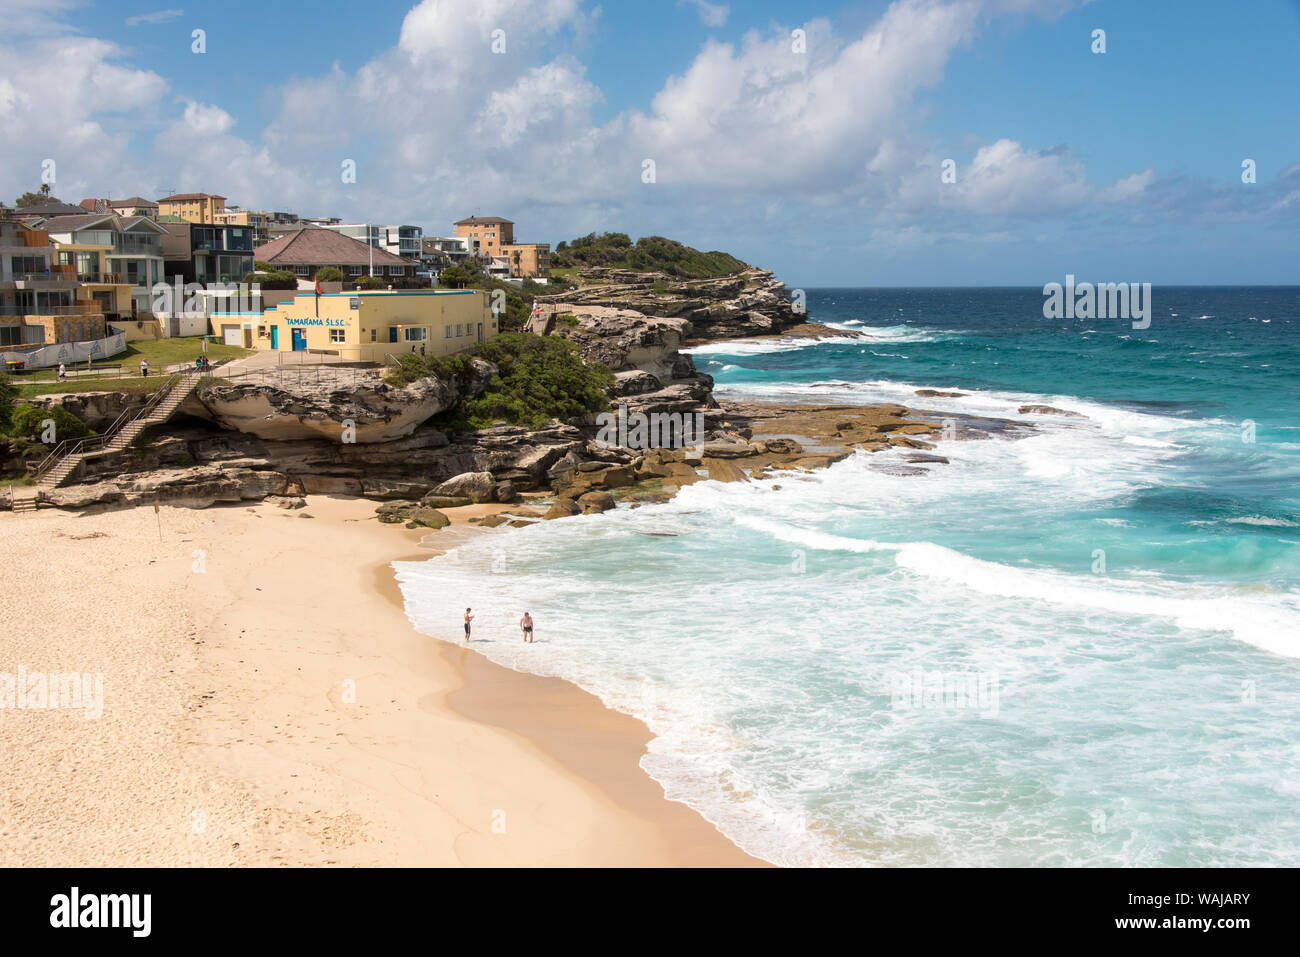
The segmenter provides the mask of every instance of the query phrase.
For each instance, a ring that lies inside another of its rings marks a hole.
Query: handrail
[[[81,439],[71,446],[67,439],[59,443],[36,467],[32,474],[33,480],[37,482],[60,461],[71,455],[83,454],[106,444],[128,425],[151,414],[165,398],[171,394],[179,383],[191,376],[201,378],[210,374],[209,370],[196,370],[185,373],[177,373],[168,378],[139,410],[126,408],[102,434]]]

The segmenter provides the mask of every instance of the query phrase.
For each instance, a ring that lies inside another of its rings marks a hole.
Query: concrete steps
[[[157,404],[148,415],[129,421],[113,434],[98,451],[119,451],[125,448],[142,432],[149,426],[168,420],[195,389],[202,377],[198,372],[192,372],[185,375]],[[86,453],[71,453],[58,460],[40,479],[35,487],[14,489],[14,511],[34,511],[40,490],[50,490],[61,486],[77,468],[86,457]]]

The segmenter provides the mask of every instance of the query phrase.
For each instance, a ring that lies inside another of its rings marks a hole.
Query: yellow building
[[[180,193],[158,200],[158,217],[173,215],[192,223],[214,225],[218,223],[218,215],[225,211],[225,197],[203,193]]]
[[[470,217],[454,223],[455,236],[468,239],[471,248],[477,245],[481,255],[487,258],[497,258],[503,256],[502,247],[514,244],[513,222],[500,217]]]
[[[545,243],[531,243],[529,244],[507,244],[502,246],[502,253],[510,265],[510,274],[512,278],[549,278],[550,262],[550,245]]]
[[[218,313],[211,316],[212,332],[226,343],[261,350],[328,353],[349,360],[379,362],[393,354],[449,355],[490,339],[497,333],[497,320],[490,308],[487,292],[480,290],[378,290],[320,294],[302,293],[261,313]]]

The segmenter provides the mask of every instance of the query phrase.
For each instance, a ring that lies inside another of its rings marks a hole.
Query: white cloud
[[[129,17],[125,20],[125,24],[132,27],[144,24],[156,25],[183,16],[184,11],[180,9],[167,9]]]
[[[695,7],[702,23],[711,27],[724,27],[729,17],[729,6],[725,4],[718,4],[712,3],[707,0],[679,0],[679,5],[687,3]]]

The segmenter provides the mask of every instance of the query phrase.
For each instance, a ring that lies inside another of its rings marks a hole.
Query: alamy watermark
[[[1043,317],[1049,319],[1132,319],[1132,328],[1139,330],[1149,328],[1151,319],[1151,283],[1075,283],[1075,276],[1067,273],[1065,285],[1053,282],[1042,287],[1044,296]]]
[[[603,445],[636,449],[701,447],[705,440],[704,413],[656,413],[628,412],[628,407],[624,404],[618,407],[617,412],[604,412],[596,415],[596,423],[599,428],[595,441]]]
[[[892,707],[897,710],[964,710],[977,711],[981,717],[996,717],[999,712],[999,677],[997,672],[959,672],[927,671],[918,668],[908,672],[893,672],[889,678]]]
[[[86,720],[99,719],[103,713],[103,673],[47,673],[36,671],[28,671],[25,666],[19,664],[16,674],[0,671],[0,710],[65,709],[83,710]]]
[[[234,282],[182,283],[179,274],[172,284],[157,282],[152,287],[152,312],[187,318],[207,318],[209,303],[213,306],[216,313],[247,314],[263,312],[260,283],[249,284]]]

